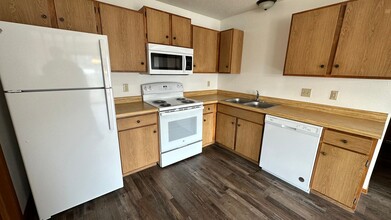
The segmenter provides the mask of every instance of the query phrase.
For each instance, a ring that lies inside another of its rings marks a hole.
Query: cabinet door
[[[158,140],[157,125],[148,126],[134,129],[127,130],[119,132],[119,137],[121,157],[122,170],[123,174],[127,174],[131,172],[141,168],[155,163],[159,160],[158,155],[159,155],[158,148]]]
[[[234,149],[235,139],[236,122],[236,118],[232,116],[226,115],[218,112],[217,114],[216,131],[216,142],[217,142],[229,148]]]
[[[170,38],[171,40],[171,33],[170,14],[169,14],[165,12],[152,9],[148,8],[146,8],[146,21],[148,38],[148,42],[152,43],[163,44],[169,44],[171,43]]]
[[[290,35],[285,64],[284,75],[326,75],[327,69],[331,63],[330,57],[331,57],[334,42],[337,29],[337,26],[340,16],[341,5],[332,6],[292,15]]]
[[[203,147],[207,146],[214,143],[215,139],[215,117],[216,117],[215,113],[209,113],[203,115]]]
[[[259,160],[261,144],[261,140],[262,136],[263,126],[258,124],[239,119],[238,118],[237,126],[236,143],[235,147],[235,151],[236,151],[242,155],[256,162],[260,161]]]
[[[87,0],[54,0],[55,7],[58,25],[59,28],[64,29],[83,32],[96,33],[98,32],[95,11],[94,5],[93,1]]]
[[[220,45],[219,68],[219,72],[224,73],[240,73],[241,69],[242,54],[243,42],[244,32],[236,29],[232,29],[225,31],[221,32],[220,37]]]
[[[337,76],[367,77],[378,78],[391,78],[391,42],[390,38],[391,34],[391,1],[387,0],[362,0],[348,3],[340,37],[332,71],[332,75]]]
[[[103,34],[108,36],[109,49],[110,55],[111,67],[113,71],[123,71],[146,72],[146,60],[145,37],[145,31],[143,18],[143,14],[138,12],[114,6],[104,4],[100,4],[101,21]]]
[[[216,31],[196,26],[193,26],[193,38],[194,60],[194,66],[193,71],[196,73],[213,73],[217,72],[218,58],[219,35],[218,31]]]
[[[4,21],[20,23],[34,25],[42,26],[51,27],[50,15],[49,11],[48,0],[34,0],[36,1],[28,0],[2,0],[0,6],[0,20]]]
[[[362,179],[365,172],[365,166],[368,156],[346,150],[323,143],[318,158],[312,182],[312,189],[317,191],[351,208],[355,208],[355,202],[359,202],[357,197],[362,188]]]
[[[185,47],[191,47],[191,21],[190,19],[174,15],[171,15],[172,33],[172,45],[176,46]]]

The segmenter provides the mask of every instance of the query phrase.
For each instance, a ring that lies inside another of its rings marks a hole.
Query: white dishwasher
[[[316,156],[319,143],[323,128],[321,127],[286,119],[268,115],[265,116],[265,126],[261,153],[260,158],[260,166],[265,171],[281,179],[306,192],[309,193],[310,189],[309,186]]]

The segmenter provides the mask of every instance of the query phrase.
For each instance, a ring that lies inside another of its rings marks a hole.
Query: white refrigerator
[[[33,195],[40,219],[47,219],[55,214],[120,188],[123,186],[115,113],[110,76],[110,69],[107,36],[4,22],[0,22],[0,78],[6,99]]]

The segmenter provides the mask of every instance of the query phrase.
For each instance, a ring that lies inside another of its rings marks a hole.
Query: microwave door
[[[184,64],[183,57],[182,55],[172,54],[168,54],[156,52],[150,52],[149,56],[150,60],[150,68],[149,73],[152,74],[183,74],[183,68]]]

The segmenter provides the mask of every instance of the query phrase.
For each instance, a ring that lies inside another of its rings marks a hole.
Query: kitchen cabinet
[[[373,152],[377,142],[373,139],[345,133],[328,129],[326,128],[318,154],[311,186],[312,192],[315,191],[337,202],[343,206],[353,210],[355,209],[361,193],[363,184]]]
[[[219,43],[219,32],[214,30],[209,29],[197,26],[193,26],[193,47],[194,51],[193,60],[194,58],[193,71],[195,73],[214,73],[218,72],[218,65]]]
[[[158,10],[147,7],[143,7],[140,11],[145,15],[146,25],[147,39],[149,43],[163,44],[170,45],[185,47],[191,47],[191,20],[188,18],[182,17]]]
[[[220,34],[220,40],[219,63],[219,69],[218,67],[220,73],[240,73],[241,69],[242,56],[243,44],[244,32],[240,30],[234,29],[223,31]]]
[[[143,14],[136,11],[101,3],[99,3],[102,29],[103,34],[108,36],[109,49],[111,65],[111,70],[121,72],[127,71],[130,72],[146,72],[147,70],[146,66],[147,62],[145,44],[145,31]]]
[[[284,71],[284,75],[324,76],[333,77],[374,78],[391,78],[391,54],[387,51],[391,50],[391,42],[388,38],[391,34],[391,18],[386,8],[391,8],[391,2],[386,0],[360,0],[358,1],[352,1],[299,13],[293,15]]]
[[[216,105],[214,104],[210,104],[208,105],[204,105],[203,118],[203,143],[203,147],[205,147],[215,143],[215,138],[216,118]]]
[[[33,1],[29,0],[2,0],[0,7],[0,20],[4,21],[41,26],[50,27],[52,26],[51,21],[50,5],[48,0],[37,0]]]
[[[232,150],[247,159],[255,163],[259,162],[260,153],[263,130],[264,114],[249,111],[225,105],[219,104],[217,112],[216,135],[216,142]]]
[[[61,29],[71,30],[76,31],[94,33],[99,33],[98,25],[97,25],[94,2],[90,0],[54,0],[55,11],[57,20],[58,26]]]
[[[159,158],[158,145],[157,113],[131,117],[116,120],[119,132],[119,139],[121,158],[123,176],[136,172],[154,165],[158,162]]]

